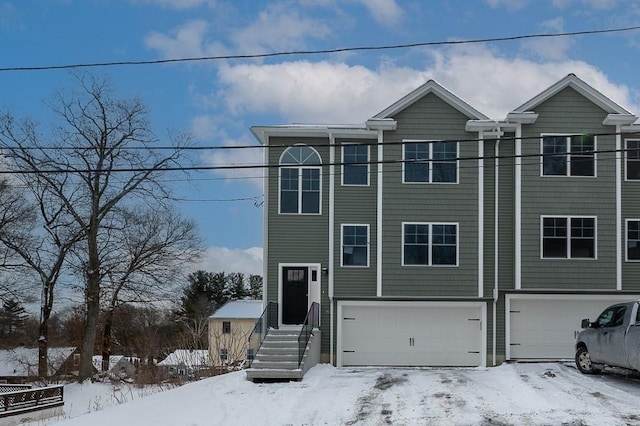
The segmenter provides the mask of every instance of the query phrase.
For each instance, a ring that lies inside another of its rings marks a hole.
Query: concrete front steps
[[[292,329],[270,329],[267,334],[250,367],[246,372],[248,380],[254,381],[285,380],[301,380],[307,370],[318,362],[319,356],[320,332],[316,328],[313,332],[308,343],[300,366],[298,366],[298,338],[300,334],[300,328]],[[318,353],[318,357],[309,354],[311,348]]]

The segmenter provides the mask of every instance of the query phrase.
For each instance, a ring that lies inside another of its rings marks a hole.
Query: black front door
[[[307,314],[308,298],[308,267],[283,267],[282,300],[282,324],[302,324]]]

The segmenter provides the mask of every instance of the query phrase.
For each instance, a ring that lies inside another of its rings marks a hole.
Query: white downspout
[[[522,213],[521,208],[522,164],[522,124],[518,123],[516,128],[515,139],[515,193],[514,197],[515,211],[515,234],[514,238],[515,258],[514,272],[515,276],[515,289],[520,291],[522,283],[522,245]]]
[[[377,236],[376,243],[377,247],[376,258],[376,279],[377,283],[376,288],[376,293],[377,297],[382,297],[383,293],[383,285],[382,281],[383,277],[383,272],[382,268],[383,256],[382,252],[383,244],[383,189],[383,181],[384,133],[382,129],[379,128],[377,138],[377,191],[376,210]]]
[[[494,278],[493,304],[493,308],[492,312],[493,316],[493,321],[492,362],[493,366],[497,365],[496,361],[497,351],[496,345],[497,343],[497,310],[499,290],[499,263],[498,259],[499,253],[499,184],[499,156],[500,132],[498,132],[495,145],[495,151],[494,184],[495,188],[494,199]]]
[[[615,194],[616,199],[615,203],[616,207],[616,278],[616,290],[622,290],[622,263],[623,259],[622,248],[622,236],[624,231],[622,221],[622,204],[621,200],[622,194],[622,145],[621,124],[616,124],[616,161],[616,171]]]

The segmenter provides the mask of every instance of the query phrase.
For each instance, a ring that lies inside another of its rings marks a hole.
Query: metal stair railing
[[[314,328],[319,326],[319,305],[317,302],[313,302],[307,314],[300,333],[298,337],[298,368],[300,368],[305,351],[311,335]]]
[[[248,351],[253,350],[253,356],[251,359],[247,359],[250,367],[270,328],[278,329],[278,303],[271,301],[266,304],[267,305],[259,319],[256,322],[248,340]]]

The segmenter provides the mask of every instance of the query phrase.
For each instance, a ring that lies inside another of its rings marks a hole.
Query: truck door
[[[623,367],[627,365],[625,350],[625,341],[626,329],[624,320],[627,309],[627,305],[615,305],[606,309],[598,318],[596,322],[596,329],[594,335],[595,344],[590,347],[589,350],[592,360],[597,363],[601,363]]]
[[[626,344],[627,360],[630,368],[637,370],[640,370],[640,304],[634,302],[635,312],[632,312],[632,319],[626,337]]]

